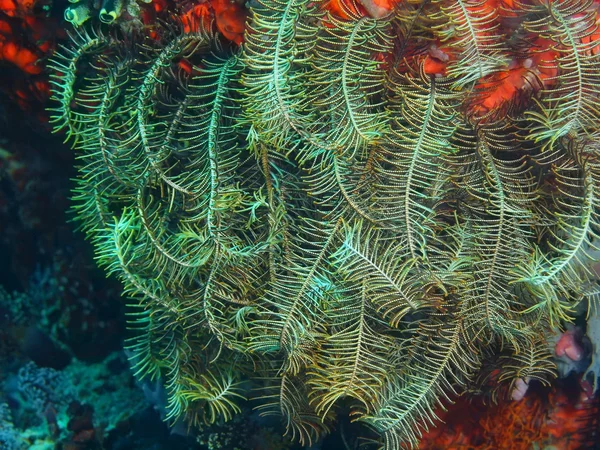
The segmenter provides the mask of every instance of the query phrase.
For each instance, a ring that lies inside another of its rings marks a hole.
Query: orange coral
[[[423,70],[425,74],[439,76],[446,76],[447,67],[450,61],[454,60],[455,58],[454,52],[446,46],[440,46],[432,44],[429,49],[427,54],[424,59],[423,64]]]
[[[498,405],[487,406],[477,401],[470,403],[462,401],[451,407],[445,418],[446,423],[426,433],[419,448],[431,450],[439,449],[506,450],[528,450],[532,448],[552,448],[556,450],[566,450],[585,447],[586,442],[594,438],[593,429],[597,425],[600,399],[590,399],[586,396],[571,395],[570,388],[563,386],[558,386],[545,391],[539,390],[531,392],[521,401],[506,401]]]
[[[211,5],[214,11],[215,19],[217,28],[225,38],[239,45],[242,43],[246,20],[248,12],[240,2],[229,0],[212,0]]]
[[[469,108],[468,115],[477,121],[484,120],[488,118],[492,118],[496,120],[500,119],[507,114],[513,112],[525,103],[533,94],[541,89],[541,85],[538,79],[535,75],[528,67],[522,65],[500,72],[495,73],[483,78],[477,85],[475,89],[476,93],[469,104]]]
[[[0,10],[10,17],[24,17],[33,13],[34,5],[35,7],[36,1],[34,0],[0,0]]]
[[[390,13],[393,9],[399,2],[399,0],[359,0],[359,3],[363,6],[370,16],[376,18],[380,18],[385,16]]]
[[[181,18],[185,32],[195,31],[199,28],[208,28],[210,23],[213,18],[217,29],[226,39],[238,45],[242,44],[245,29],[245,25],[248,13],[242,3],[234,0],[210,0],[209,2],[201,3],[193,6],[182,15]]]
[[[49,88],[46,75],[44,71],[46,58],[54,49],[54,39],[61,36],[62,31],[57,28],[57,24],[51,19],[46,16],[42,7],[45,0],[0,0],[0,71],[2,78],[0,85],[9,96],[24,109],[41,109],[40,101],[48,97],[49,93]]]
[[[21,47],[12,41],[0,42],[0,59],[12,63],[24,72],[30,74],[38,74],[42,72],[42,67],[37,64],[39,57],[36,53],[26,48]]]
[[[330,0],[324,4],[324,8],[330,12],[334,16],[341,19],[346,20],[350,20],[351,18],[350,14],[357,15],[359,16],[363,14],[353,2],[348,0]]]
[[[331,0],[325,3],[324,8],[328,10],[331,14],[338,18],[345,20],[349,20],[351,15],[358,16],[370,16],[376,18],[382,17],[390,13],[401,0],[360,0],[356,1],[352,0]]]
[[[183,25],[183,29],[185,33],[196,31],[200,28],[208,28],[211,18],[211,13],[209,8],[207,4],[200,4],[194,6],[184,13],[180,18]]]

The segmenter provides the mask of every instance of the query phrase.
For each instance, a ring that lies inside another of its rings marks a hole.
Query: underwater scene
[[[0,450],[399,450],[403,449],[510,450],[600,450],[600,0],[0,0]]]

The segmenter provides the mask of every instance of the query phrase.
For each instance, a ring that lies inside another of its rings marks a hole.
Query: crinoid
[[[475,384],[485,363],[496,360],[503,384],[522,379],[549,380],[554,370],[544,331],[567,320],[578,303],[599,294],[588,256],[597,243],[600,173],[597,100],[600,93],[600,69],[596,36],[597,13],[590,0],[509,2],[450,0],[402,4],[377,19],[353,1],[261,0],[253,3],[243,45],[238,49],[224,45],[211,33],[162,28],[160,39],[80,29],[54,59],[54,122],[57,130],[65,129],[80,160],[74,206],[82,227],[95,244],[98,261],[121,279],[134,311],[131,317],[135,335],[129,343],[137,375],[163,379],[169,396],[169,419],[185,416],[192,422],[232,417],[245,397],[253,397],[261,412],[281,414],[290,434],[305,443],[320,439],[342,409],[375,431],[387,450],[416,445],[422,430],[436,423],[436,409]],[[519,81],[511,91],[504,82],[508,78]]]

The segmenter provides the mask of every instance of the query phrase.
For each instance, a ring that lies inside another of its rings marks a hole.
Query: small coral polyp
[[[157,24],[149,37],[82,27],[72,33],[72,44],[53,58],[53,124],[66,132],[81,161],[73,205],[81,224],[96,247],[98,262],[121,279],[131,304],[134,335],[129,343],[138,377],[162,377],[169,396],[168,419],[186,418],[191,423],[231,418],[250,396],[263,414],[280,414],[291,437],[310,444],[329,432],[339,411],[345,411],[387,450],[416,446],[422,433],[437,420],[435,409],[466,391],[489,390],[492,378],[508,393],[522,381],[547,383],[556,373],[546,332],[570,321],[578,305],[599,307],[597,276],[591,269],[597,254],[600,198],[599,95],[598,6],[593,0],[527,1],[446,0],[425,2],[261,0],[251,2],[244,39],[223,24],[239,22],[247,14],[220,1],[198,3],[179,25]],[[208,30],[212,15],[218,15],[216,31]],[[194,15],[203,19],[191,26]]]

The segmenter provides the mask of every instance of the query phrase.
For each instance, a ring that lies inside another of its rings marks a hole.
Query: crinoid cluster
[[[598,285],[590,268],[597,240],[600,193],[598,5],[590,0],[523,1],[439,0],[401,3],[385,15],[349,1],[263,0],[252,2],[243,45],[233,48],[208,31],[163,26],[149,37],[79,29],[54,59],[54,129],[65,130],[80,160],[74,198],[78,220],[95,245],[98,262],[121,279],[134,311],[130,317],[135,334],[129,344],[138,375],[162,379],[168,393],[168,417],[210,422],[231,417],[248,398],[263,414],[281,414],[291,436],[308,443],[326,434],[338,415],[346,414],[378,435],[387,450],[416,445],[423,430],[436,423],[436,410],[463,392],[529,379],[548,380],[554,372],[544,332],[570,319],[576,306],[598,295]]]

